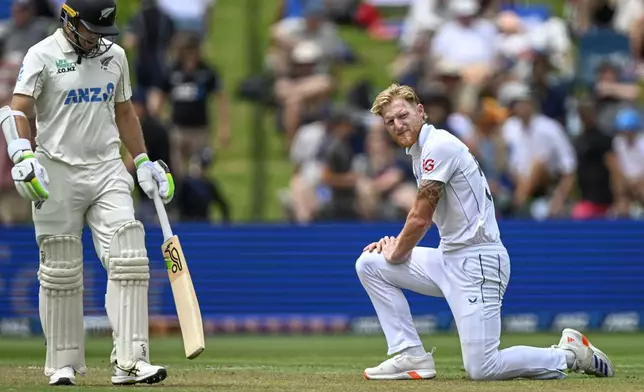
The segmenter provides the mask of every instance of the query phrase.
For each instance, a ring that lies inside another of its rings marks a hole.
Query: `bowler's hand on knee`
[[[381,253],[386,239],[394,239],[394,237],[386,236],[385,236],[377,242],[374,242],[366,246],[363,250],[363,252],[371,252],[376,251],[376,253]]]
[[[151,200],[157,191],[164,203],[168,203],[173,199],[175,189],[173,177],[170,173],[167,165],[161,160],[151,162],[146,154],[141,154],[135,158],[135,162],[137,169],[137,176],[140,187]]]
[[[411,251],[405,255],[401,257],[393,257],[396,249],[397,237],[384,237],[383,239],[382,252],[385,259],[389,264],[393,264],[397,265],[406,263],[409,259],[411,255]]]

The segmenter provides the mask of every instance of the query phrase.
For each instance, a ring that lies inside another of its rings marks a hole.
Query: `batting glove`
[[[33,152],[28,141],[24,139],[18,139],[10,144],[9,149],[10,155],[15,164],[11,171],[12,178],[17,190],[22,197],[33,202],[41,203],[48,199],[49,193],[47,186],[49,183],[49,177],[44,167],[40,165]]]
[[[164,203],[165,204],[169,203],[172,199],[174,195],[175,186],[173,178],[169,171],[168,167],[161,159],[153,162],[149,160],[148,154],[141,154],[135,158],[135,162],[137,170],[137,176],[140,187],[151,200],[157,192]]]

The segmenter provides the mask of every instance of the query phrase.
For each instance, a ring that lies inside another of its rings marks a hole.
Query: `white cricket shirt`
[[[437,227],[441,238],[440,247],[445,251],[452,251],[471,245],[500,243],[500,234],[495,215],[494,205],[487,181],[476,160],[463,142],[445,130],[437,129],[430,125],[424,125],[420,133],[418,142],[408,149],[407,153],[413,157],[413,170],[419,185],[424,180],[432,180],[444,183],[444,189],[433,216],[433,221]]]
[[[115,43],[107,53],[92,59],[83,58],[78,64],[79,57],[65,37],[62,29],[30,48],[25,57],[13,93],[35,97],[35,108],[37,132],[36,136],[37,150],[51,158],[73,165],[85,165],[120,159],[120,139],[115,119],[115,102],[123,102],[129,100],[132,95],[127,61],[124,50]]]

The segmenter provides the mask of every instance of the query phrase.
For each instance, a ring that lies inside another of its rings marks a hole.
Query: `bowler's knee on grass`
[[[386,338],[388,346],[388,354],[401,353],[383,362],[378,366],[365,369],[364,374],[365,378],[375,380],[430,379],[436,376],[435,364],[431,353],[426,353],[414,325],[408,303],[401,289],[406,288],[427,295],[442,296],[440,289],[428,276],[424,263],[417,260],[425,261],[425,256],[431,253],[429,249],[416,248],[411,260],[404,264],[394,265],[387,262],[383,255],[375,252],[363,252],[356,262],[356,271],[360,280],[371,300]]]
[[[607,356],[595,347],[585,346],[586,339],[578,332],[565,331],[560,344],[551,348],[540,348],[524,346],[517,346],[498,351],[501,329],[500,302],[457,305],[460,295],[441,266],[444,261],[436,249],[416,247],[408,263],[395,265],[388,263],[382,254],[371,252],[363,252],[356,262],[356,272],[375,309],[388,345],[388,355],[399,354],[386,360],[376,367],[366,368],[364,374],[367,379],[378,380],[429,379],[436,376],[435,364],[431,353],[426,353],[415,328],[408,303],[401,289],[406,288],[429,296],[443,296],[439,285],[447,288],[457,325],[462,348],[465,371],[472,380],[483,381],[521,378],[540,379],[560,379],[566,376],[564,370],[579,371],[602,377],[611,376],[613,367]]]

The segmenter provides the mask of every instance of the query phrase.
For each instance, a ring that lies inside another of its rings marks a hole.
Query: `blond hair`
[[[397,99],[402,99],[415,106],[419,104],[420,101],[415,91],[410,87],[406,85],[401,85],[394,83],[386,89],[379,93],[375,99],[371,109],[371,113],[382,116],[382,111],[384,107],[390,104]]]

